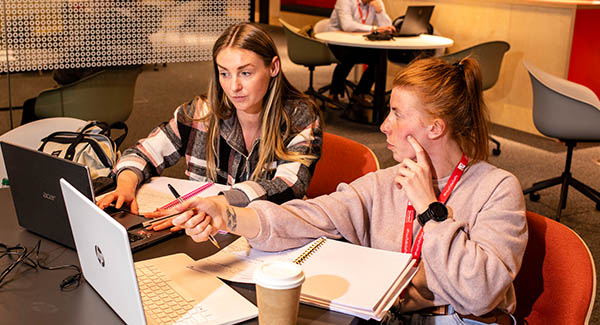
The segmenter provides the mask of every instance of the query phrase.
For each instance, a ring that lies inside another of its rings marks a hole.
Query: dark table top
[[[11,272],[0,287],[0,324],[122,324],[122,321],[102,299],[84,280],[78,288],[69,291],[61,291],[58,284],[74,270],[35,270],[22,264]],[[33,234],[18,225],[9,188],[1,188],[0,193],[0,242],[9,246],[20,244],[30,249],[41,239],[40,257],[47,257],[46,265],[80,264],[75,251]],[[209,242],[195,243],[188,237],[183,235],[134,253],[133,258],[137,261],[183,252],[196,260],[213,254],[218,250]],[[351,316],[301,304],[299,312],[298,324],[357,324],[363,322]],[[256,304],[256,298],[254,285],[226,282],[230,286],[249,300]],[[223,248],[237,238],[237,235],[218,235],[219,242]],[[10,264],[6,256],[0,260],[0,271]],[[257,318],[246,322],[248,324],[257,324]]]

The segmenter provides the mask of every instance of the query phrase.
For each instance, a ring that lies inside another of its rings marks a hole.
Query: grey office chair
[[[325,19],[322,19],[318,21],[314,24],[313,29],[314,34],[315,34],[328,31],[330,19],[328,18]]]
[[[571,186],[596,203],[596,209],[600,211],[600,193],[572,177],[570,170],[573,150],[577,142],[595,142],[600,141],[600,101],[593,91],[586,87],[549,74],[524,61],[523,63],[529,73],[533,91],[533,118],[536,128],[543,134],[549,137],[556,138],[567,145],[567,153],[565,167],[561,176],[535,183],[529,188],[524,190],[524,194],[529,194],[531,201],[537,201],[540,197],[537,191],[561,184],[561,191],[556,220],[560,219],[561,212],[566,206],[568,187]]]
[[[40,118],[53,117],[71,117],[86,120],[96,120],[106,122],[110,124],[127,120],[133,108],[133,99],[136,80],[141,70],[141,66],[132,68],[109,69],[98,72],[73,83],[56,88],[44,90],[38,95],[35,105],[35,115]]]
[[[309,69],[309,88],[304,92],[308,95],[320,100],[324,103],[330,103],[342,109],[345,108],[340,104],[332,101],[326,96],[322,94],[330,88],[327,86],[323,87],[316,91],[313,86],[314,71],[316,66],[326,66],[335,63],[339,63],[325,42],[299,34],[300,29],[291,25],[282,19],[279,20],[283,27],[287,42],[288,56],[293,63],[305,66]]]
[[[494,86],[498,79],[501,66],[504,55],[510,48],[510,45],[504,41],[492,41],[479,44],[462,50],[442,56],[440,58],[452,63],[456,62],[468,56],[474,58],[479,61],[482,77],[482,90],[486,90]],[[501,153],[499,141],[493,138],[489,140],[496,144],[496,148],[492,150],[493,155],[498,155]]]

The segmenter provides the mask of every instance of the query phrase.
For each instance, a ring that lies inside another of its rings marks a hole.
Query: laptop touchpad
[[[137,225],[138,225],[150,219],[148,219],[138,215],[132,214],[128,212],[124,211],[115,211],[114,213],[110,213],[110,215],[126,229],[130,229]]]

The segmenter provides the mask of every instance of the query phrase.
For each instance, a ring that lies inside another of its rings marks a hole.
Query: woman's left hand
[[[414,137],[408,135],[407,139],[416,153],[416,163],[413,159],[406,158],[400,163],[397,176],[393,179],[399,188],[404,190],[409,200],[415,208],[417,214],[420,214],[429,208],[429,204],[437,200],[435,194],[432,183],[432,177],[429,160],[426,152]]]

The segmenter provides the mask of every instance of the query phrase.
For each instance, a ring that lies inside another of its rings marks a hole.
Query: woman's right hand
[[[172,217],[156,223],[146,229],[157,231],[168,229],[173,232],[183,229],[184,228],[177,225],[172,221],[176,218]],[[223,207],[228,205],[228,202],[223,194],[206,198],[206,200],[209,200],[215,204],[211,205],[200,205],[200,207],[207,207],[206,209],[212,213],[217,216],[215,209],[219,206]],[[156,211],[144,214],[144,217],[149,218],[157,218],[168,215],[174,213],[170,210],[163,210],[157,209]],[[208,206],[213,208],[209,210]],[[195,203],[193,206],[196,207]],[[186,221],[182,221],[182,223]]]
[[[228,229],[225,219],[226,211],[233,208],[227,202],[223,195],[214,197],[204,198],[199,197],[186,201],[174,208],[181,214],[171,219],[174,226],[184,228],[187,235],[191,237],[196,242],[206,241],[209,235],[214,235],[220,230],[230,231],[233,229]]]
[[[208,240],[209,235],[214,235],[220,230],[224,230],[242,236],[249,238],[255,238],[260,230],[260,226],[257,213],[253,210],[248,208],[235,207],[229,204],[223,195],[204,198],[196,198],[188,200],[172,209],[179,213],[172,221],[173,225],[184,228],[187,235],[196,242],[200,242]]]
[[[129,205],[130,211],[135,214],[139,214],[138,206],[135,197],[136,190],[138,182],[138,178],[136,174],[128,169],[119,174],[117,181],[117,186],[114,192],[108,194],[103,197],[96,204],[102,209],[106,208],[114,202],[115,208],[120,209],[124,204]]]

